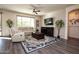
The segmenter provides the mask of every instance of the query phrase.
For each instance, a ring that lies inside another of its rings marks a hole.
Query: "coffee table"
[[[39,32],[35,32],[37,33],[32,33],[32,37],[38,40],[43,39],[44,39],[44,34]]]
[[[45,44],[45,39],[38,40],[32,37],[33,36],[28,36],[27,40],[26,38],[27,46],[29,47],[35,47],[39,45]],[[30,45],[31,46],[29,46],[29,45]]]

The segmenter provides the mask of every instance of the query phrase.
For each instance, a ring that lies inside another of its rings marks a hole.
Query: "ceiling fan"
[[[33,7],[33,13],[38,14],[39,11],[40,13],[40,11],[37,6],[38,5],[32,5],[34,4],[30,5]]]
[[[41,11],[34,8],[33,11],[35,14],[39,14],[37,13]]]

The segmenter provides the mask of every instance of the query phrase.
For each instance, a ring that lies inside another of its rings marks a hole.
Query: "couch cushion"
[[[25,36],[26,39],[27,37],[32,35],[32,32],[24,32]]]

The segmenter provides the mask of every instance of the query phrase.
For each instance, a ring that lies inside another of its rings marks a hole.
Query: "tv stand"
[[[44,35],[54,37],[54,28],[52,27],[41,27],[41,33],[44,33]]]

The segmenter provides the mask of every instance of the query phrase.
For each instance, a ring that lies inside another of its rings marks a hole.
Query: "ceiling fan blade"
[[[39,12],[40,12],[40,10],[36,11]]]
[[[35,12],[35,9],[33,9],[33,12]]]
[[[35,14],[38,14],[36,11]]]

